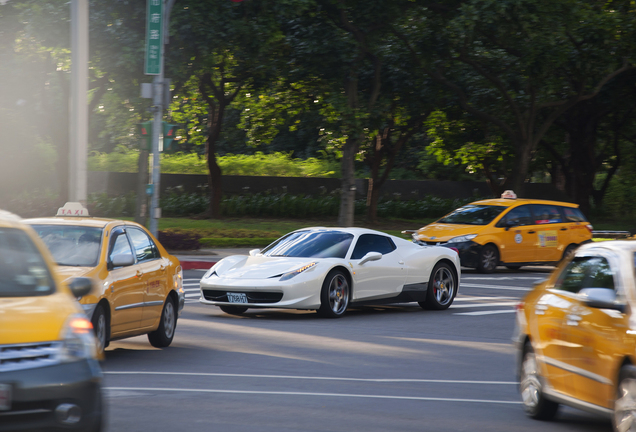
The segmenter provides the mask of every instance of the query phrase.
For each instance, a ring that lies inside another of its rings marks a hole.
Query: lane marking
[[[484,307],[508,306],[515,306],[520,302],[500,302],[496,303],[482,303],[468,304],[454,305],[454,304],[450,306],[450,309],[463,308]]]
[[[521,300],[517,297],[501,296],[459,296],[454,299],[454,301],[465,301],[486,300]]]
[[[227,394],[277,395],[290,396],[338,397],[349,398],[366,398],[377,399],[404,400],[454,402],[480,403],[493,404],[513,404],[517,405],[523,403],[519,401],[488,400],[480,399],[447,398],[429,397],[401,396],[357,394],[322,393],[308,392],[259,391],[237,390],[203,389],[167,388],[145,388],[123,387],[105,387],[104,389],[108,391],[143,391],[166,392],[216,393]]]
[[[460,286],[460,290],[462,288],[468,288],[491,289],[503,290],[524,291],[529,291],[533,289],[531,288],[520,287],[506,286],[493,285],[471,284],[466,284],[462,283]]]
[[[461,279],[464,280],[540,280],[545,279],[545,276],[537,277],[513,277],[505,276],[501,277],[485,276],[480,277],[462,276]]]
[[[324,381],[341,381],[389,383],[397,382],[428,383],[463,384],[494,385],[518,385],[518,382],[502,381],[485,381],[461,380],[414,379],[412,378],[399,379],[401,378],[358,378],[336,377],[295,376],[277,375],[242,374],[220,373],[171,372],[137,371],[103,371],[104,374],[111,375],[155,375],[178,376],[189,376],[222,377],[254,378],[277,379],[313,380]]]
[[[460,313],[455,313],[452,315],[461,315],[472,316],[487,315],[498,314],[509,313],[513,313],[516,311],[513,309],[509,310],[503,310],[483,311],[479,311]]]

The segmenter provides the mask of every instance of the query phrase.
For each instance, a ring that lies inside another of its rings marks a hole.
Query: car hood
[[[0,345],[30,343],[60,340],[63,326],[71,314],[83,312],[75,304],[73,299],[67,293],[59,292],[45,296],[21,297],[12,297],[0,298]]]
[[[459,236],[471,234],[478,234],[486,225],[473,225],[453,224],[433,223],[421,228],[417,232],[417,236],[419,240],[424,241],[446,242],[452,238]]]
[[[219,262],[215,269],[216,274],[220,277],[231,279],[264,279],[283,274],[297,269],[312,262],[317,262],[321,259],[310,258],[272,257],[258,256],[237,258],[229,257]]]
[[[56,266],[56,272],[64,282],[65,281],[71,278],[78,277],[82,277],[87,276],[87,274],[94,268],[90,267],[86,267],[64,266]]]

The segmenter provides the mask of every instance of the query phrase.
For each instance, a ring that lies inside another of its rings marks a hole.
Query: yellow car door
[[[536,249],[536,261],[541,261],[552,262],[560,260],[564,249],[563,243],[567,240],[567,228],[562,215],[558,206],[545,204],[536,204],[531,205],[535,223],[535,229],[537,238]]]
[[[536,244],[537,240],[536,229],[529,205],[523,205],[511,209],[501,220],[497,225],[501,230],[497,235],[501,236],[501,260],[506,263],[525,262],[532,262],[536,260]]]
[[[152,240],[142,229],[133,227],[127,227],[127,233],[132,243],[138,264],[142,269],[146,283],[143,302],[144,303],[141,324],[143,328],[152,326],[157,323],[161,315],[163,307],[171,285],[172,277],[168,274],[169,264],[169,260],[163,258]]]
[[[623,343],[623,338],[628,328],[628,314],[616,309],[593,307],[586,303],[587,296],[600,293],[610,298],[616,298],[617,281],[610,265],[612,257],[590,256],[577,258],[579,269],[584,267],[585,275],[577,288],[571,285],[570,289],[578,293],[565,318],[564,329],[568,336],[564,349],[563,361],[571,368],[570,378],[567,384],[571,395],[577,399],[611,409],[614,398],[614,382]]]
[[[145,283],[144,275],[141,266],[136,263],[132,248],[124,229],[120,227],[115,229],[111,232],[107,262],[109,272],[107,293],[111,306],[111,336],[116,337],[120,334],[140,328],[143,308]]]

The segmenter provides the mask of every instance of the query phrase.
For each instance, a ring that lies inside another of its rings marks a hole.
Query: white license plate
[[[0,411],[5,411],[11,409],[12,395],[12,386],[5,384],[0,384]]]
[[[227,292],[227,301],[230,303],[248,303],[248,301],[247,297],[245,293],[233,293]]]

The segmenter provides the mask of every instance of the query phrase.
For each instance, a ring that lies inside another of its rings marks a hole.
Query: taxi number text
[[[0,411],[5,411],[10,409],[11,407],[12,394],[11,391],[12,389],[10,385],[4,384],[0,384]]]
[[[233,293],[227,292],[227,299],[229,303],[248,303],[247,297],[245,293]]]

